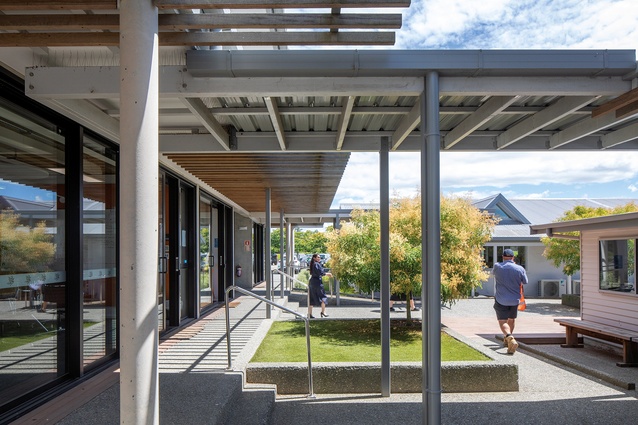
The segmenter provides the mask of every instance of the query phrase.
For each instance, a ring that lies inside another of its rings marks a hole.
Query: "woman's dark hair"
[[[320,263],[320,258],[319,254],[316,253],[312,255],[311,260],[311,265],[312,263],[312,262],[319,261]],[[316,259],[318,260],[315,260]]]

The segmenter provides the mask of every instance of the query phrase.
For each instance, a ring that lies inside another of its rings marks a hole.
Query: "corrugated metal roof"
[[[546,198],[544,199],[509,199],[510,203],[516,207],[532,224],[539,224],[552,222],[557,220],[567,211],[572,209],[577,206],[613,208],[614,207],[625,205],[630,202],[638,202],[638,199],[619,198],[603,199],[590,199],[586,198],[574,199],[552,199]]]
[[[512,238],[518,240],[539,240],[544,235],[531,235],[529,226],[554,222],[564,215],[564,213],[572,209],[577,206],[612,208],[625,205],[631,202],[638,203],[638,199],[622,198],[597,198],[593,199],[585,198],[576,198],[566,199],[558,198],[554,199],[550,198],[536,199],[509,199],[505,198],[509,203],[517,209],[519,213],[529,220],[531,224],[504,224],[495,226],[492,234],[492,238],[495,242],[503,238]],[[498,194],[493,196],[476,201],[472,204],[480,209],[484,209],[502,194]]]

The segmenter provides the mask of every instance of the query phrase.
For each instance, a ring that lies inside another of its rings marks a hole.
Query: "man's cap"
[[[513,250],[509,249],[505,249],[503,252],[503,256],[506,257],[513,257],[515,256]]]

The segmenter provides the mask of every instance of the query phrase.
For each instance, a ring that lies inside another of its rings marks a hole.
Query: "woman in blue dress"
[[[314,254],[311,259],[309,267],[310,274],[309,289],[310,303],[308,307],[308,314],[310,318],[315,318],[312,314],[312,307],[314,306],[321,307],[321,317],[329,317],[325,312],[325,307],[328,301],[322,281],[322,276],[327,276],[332,277],[331,273],[325,271],[320,262],[320,258],[319,254]]]

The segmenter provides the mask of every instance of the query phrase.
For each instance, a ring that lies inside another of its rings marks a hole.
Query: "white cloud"
[[[548,185],[561,185],[576,188],[590,184],[601,184],[638,179],[638,170],[635,165],[637,155],[629,152],[564,152],[524,152],[520,153],[500,152],[481,153],[449,152],[442,153],[440,163],[441,191],[447,194],[478,199],[500,192],[511,198],[544,198],[558,195],[543,186]],[[335,198],[335,204],[350,202],[379,202],[379,176],[378,153],[353,153]],[[391,192],[405,197],[417,193],[420,187],[420,153],[390,153],[389,179]],[[540,190],[529,192],[518,192],[510,188],[514,185],[536,185]],[[637,185],[625,185],[629,193],[638,190]]]
[[[397,31],[397,48],[412,49],[638,49],[638,14],[634,0],[414,0],[409,8],[403,11],[403,28]],[[629,196],[638,190],[638,174],[635,170],[636,154],[632,152],[563,152],[501,152],[479,153],[454,152],[441,154],[441,188],[444,193],[471,197],[475,199],[501,192],[506,196],[518,198],[560,196],[569,189],[569,193],[579,190],[579,196],[586,197],[592,185],[613,187],[616,194],[620,189]],[[345,198],[350,202],[378,202],[379,194],[378,154],[356,154],[352,156],[334,201]],[[390,153],[390,190],[401,195],[413,195],[420,188],[420,153]],[[519,185],[527,185],[535,190],[523,191]]]
[[[403,27],[397,33],[397,48],[454,48],[465,49],[512,48],[516,49],[553,48],[635,48],[638,40],[638,14],[634,12],[636,7],[635,0],[523,0],[417,0],[404,12]]]

